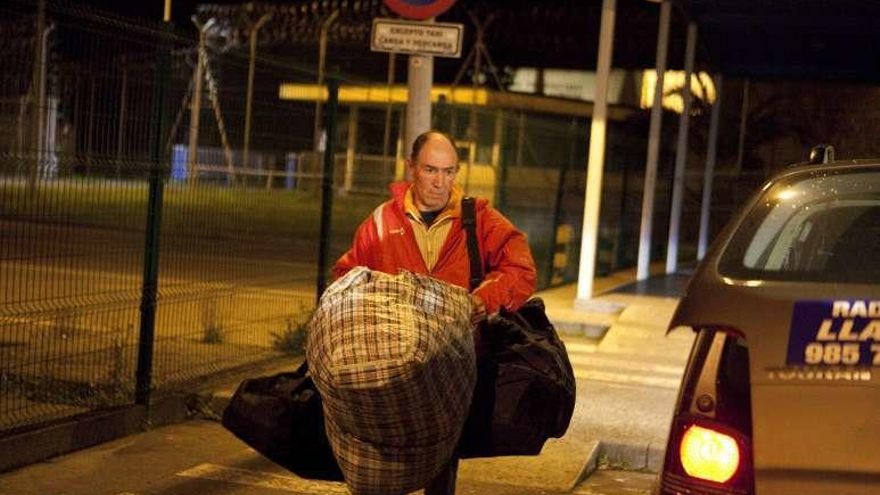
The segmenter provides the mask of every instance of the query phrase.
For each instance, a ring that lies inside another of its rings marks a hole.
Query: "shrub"
[[[295,355],[302,355],[305,351],[305,346],[308,330],[308,318],[301,318],[291,317],[286,320],[286,329],[281,332],[271,332],[273,348],[286,354]]]

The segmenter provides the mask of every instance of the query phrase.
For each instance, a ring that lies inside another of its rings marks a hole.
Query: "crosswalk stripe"
[[[595,343],[571,342],[564,342],[565,347],[568,354],[570,355],[573,353],[593,353],[597,351],[598,345]]]
[[[679,387],[685,366],[654,362],[650,359],[641,359],[638,355],[629,353],[625,354],[603,351],[598,350],[598,343],[579,341],[565,342],[566,349],[576,378],[582,380],[599,381],[634,386],[643,386],[670,389],[675,389]]]
[[[609,369],[607,368],[626,370],[660,373],[680,377],[683,372],[683,366],[675,366],[628,360],[602,354],[592,354],[588,356],[583,356],[576,354],[569,354],[569,359],[573,367],[584,366],[582,367]]]
[[[595,370],[583,369],[576,368],[573,370],[576,378],[597,381],[631,385],[649,386],[668,389],[677,389],[680,384],[680,378],[670,378],[655,376],[634,375]]]
[[[186,470],[177,473],[178,476],[219,481],[263,488],[267,488],[303,494],[313,494],[318,495],[327,494],[350,495],[350,492],[344,483],[339,482],[313,481],[290,475],[283,475],[267,472],[228,467],[207,463],[203,463]]]

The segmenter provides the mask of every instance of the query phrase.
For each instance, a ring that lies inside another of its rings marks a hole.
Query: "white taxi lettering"
[[[790,381],[870,381],[872,377],[872,371],[866,368],[850,367],[820,368],[812,367],[785,367],[781,368],[767,368],[767,378],[771,380]]]
[[[866,318],[880,318],[880,301],[870,301],[860,300],[852,301],[842,300],[833,302],[832,311],[832,318],[840,318],[838,317],[849,318],[859,317]]]
[[[838,340],[843,341],[856,341],[859,336],[852,333],[852,329],[854,324],[853,320],[848,319],[843,321],[840,332],[838,336]]]
[[[871,340],[875,341],[880,342],[880,320],[871,320],[866,326],[860,333],[859,338],[860,341],[864,341]]]
[[[839,341],[862,342],[870,340],[880,342],[880,320],[872,320],[868,322],[866,326],[857,332],[852,331],[856,322],[852,319],[845,319],[840,322],[840,326],[838,332],[834,332],[834,320],[830,319],[824,319],[820,325],[816,337],[815,341]]]
[[[821,341],[834,341],[837,339],[837,335],[831,331],[832,327],[833,320],[829,319],[824,319],[821,324],[819,330],[817,334],[816,340]]]
[[[832,316],[833,318],[844,317],[848,316],[850,307],[849,301],[833,301]]]

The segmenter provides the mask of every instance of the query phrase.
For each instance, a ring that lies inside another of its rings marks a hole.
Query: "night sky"
[[[81,0],[80,3],[90,5],[105,11],[121,15],[146,19],[162,20],[164,9],[165,0]],[[247,3],[241,0],[211,0],[207,1],[193,0],[172,0],[172,17],[175,24],[179,26],[185,26],[190,23],[189,18],[195,11],[197,5],[201,3],[216,4],[234,4]],[[269,1],[263,3],[286,3]]]

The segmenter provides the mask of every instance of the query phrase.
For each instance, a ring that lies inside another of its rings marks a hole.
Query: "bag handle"
[[[482,261],[479,251],[476,229],[476,222],[475,199],[469,196],[465,196],[461,201],[462,211],[462,224],[466,234],[467,247],[470,266],[470,290],[472,291],[482,282],[484,275]]]

